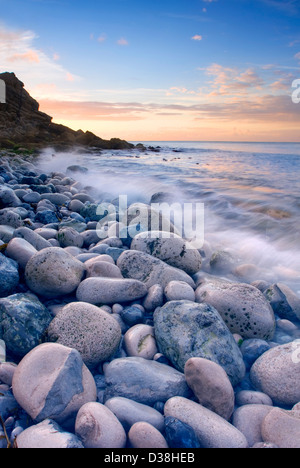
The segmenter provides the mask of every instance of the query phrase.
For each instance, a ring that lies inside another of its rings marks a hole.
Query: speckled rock
[[[57,238],[62,248],[70,246],[74,246],[80,248],[83,246],[84,240],[82,235],[73,228],[71,227],[65,227],[61,229],[58,232]]]
[[[85,269],[84,265],[63,249],[56,247],[52,247],[44,249],[33,256],[28,262],[26,266],[25,273],[26,283],[31,290],[37,294],[48,298],[52,298],[72,293],[79,285],[83,276]]]
[[[225,370],[232,384],[235,385],[241,381],[245,374],[245,368],[241,352],[233,337],[226,326],[216,309],[206,304],[199,304],[189,301],[172,301],[167,303],[162,307],[155,310],[154,317],[155,336],[159,351],[166,356],[179,371],[183,372],[186,362],[193,357],[198,357],[207,359],[217,363]]]
[[[0,297],[4,297],[15,292],[17,287],[19,283],[19,277],[18,264],[12,259],[6,257],[0,253]]]
[[[75,433],[82,441],[85,448],[101,448],[105,449],[112,448],[124,448],[126,443],[126,434],[120,422],[109,408],[97,402],[91,402],[82,406],[78,412],[75,424]]]
[[[257,359],[250,370],[250,375],[251,381],[255,388],[267,394],[272,400],[275,405],[294,405],[300,401],[300,343],[298,339],[292,342],[272,348]]]
[[[143,252],[132,250],[127,250],[121,254],[117,261],[117,265],[120,269],[122,274],[125,278],[132,278],[144,282],[148,289],[155,284],[160,284],[163,288],[172,280],[184,281],[194,288],[195,285],[193,279],[185,272],[177,268],[171,266],[161,260]]]
[[[119,345],[121,338],[121,330],[119,324],[106,312],[100,308],[88,303],[78,302],[67,304],[52,321],[48,328],[48,336],[50,340],[78,350],[80,353],[85,364],[89,367],[93,367],[106,360],[115,353]]]
[[[262,423],[262,427],[261,429],[263,440],[276,444],[278,447],[283,449],[287,448],[300,449],[300,420],[299,413],[293,411],[286,411],[279,408],[275,408],[267,414]]]
[[[185,363],[184,373],[188,384],[197,398],[199,403],[227,420],[229,420],[234,410],[234,405],[235,401],[233,388],[225,371],[220,365],[206,359],[200,358],[191,358]]]
[[[40,343],[47,328],[52,319],[52,315],[48,310],[38,299],[35,295],[28,293],[20,293],[0,299],[0,338],[4,338],[8,350],[14,355],[21,357],[25,356],[26,354]]]
[[[202,259],[199,251],[193,248],[191,244],[174,233],[158,231],[148,231],[146,232],[142,232],[136,235],[132,241],[131,246],[131,250],[138,250],[144,252],[162,260],[170,265],[183,270],[189,274],[192,275],[199,271],[201,267]]]
[[[236,428],[227,421],[212,411],[193,401],[178,396],[170,399],[166,402],[164,409],[165,417],[174,417],[191,426],[195,432],[202,447],[203,448],[248,448],[248,444],[244,435]]]
[[[233,283],[228,281],[216,279],[214,280],[206,279],[196,288],[196,301],[200,303],[205,302],[216,308],[232,333],[238,333],[244,338],[260,338],[266,340],[272,340],[275,330],[275,320],[274,313],[269,303],[261,292],[256,288],[248,284],[240,283]]]
[[[164,290],[164,293],[167,301],[180,300],[186,300],[195,301],[195,292],[193,288],[185,282],[179,281],[172,281],[167,284],[167,285]]]
[[[79,301],[87,302],[93,304],[110,304],[128,302],[144,297],[147,292],[147,288],[144,283],[137,280],[131,279],[105,278],[101,277],[90,277],[81,282],[77,290],[76,296]]]
[[[155,284],[149,288],[148,292],[143,301],[143,307],[144,307],[146,311],[150,312],[154,311],[157,307],[161,307],[163,305],[164,299],[164,290],[161,285],[157,284]]]
[[[51,243],[47,240],[45,239],[37,233],[26,227],[20,227],[14,231],[13,237],[22,238],[24,239],[30,244],[37,250],[39,251],[43,249],[51,247]]]
[[[143,448],[164,449],[168,448],[167,442],[161,433],[153,426],[146,422],[142,421],[134,424],[131,428],[128,434],[129,443],[132,448],[143,449]]]
[[[256,404],[249,405],[245,405],[238,408],[233,414],[232,423],[239,431],[243,433],[247,440],[250,447],[251,447],[255,444],[263,441],[261,430],[263,420],[270,412],[273,408],[272,406]]]
[[[96,401],[97,395],[95,382],[93,376],[84,364],[78,351],[55,343],[45,343],[36,347],[23,358],[15,371],[12,384],[13,394],[20,406],[30,415],[34,422],[38,423],[48,418],[52,419],[65,427],[73,423],[76,415],[80,407],[87,402]]]
[[[295,321],[300,320],[300,298],[287,286],[281,283],[277,283],[270,286],[265,290],[264,294],[267,299],[270,303],[273,309],[275,314],[284,319]]]
[[[77,436],[71,433],[65,431],[54,421],[50,419],[46,419],[39,424],[31,426],[23,431],[16,439],[17,447],[20,449],[72,449],[84,448],[83,444]]]

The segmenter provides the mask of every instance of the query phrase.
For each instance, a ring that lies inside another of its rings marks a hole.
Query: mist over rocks
[[[136,218],[139,202],[127,207],[128,222],[114,200],[85,186],[76,179],[83,172],[54,170],[49,172],[37,168],[34,156],[2,150],[0,173],[1,200],[0,213],[0,285],[6,288],[0,301],[0,410],[10,442],[20,447],[103,447],[182,448],[197,447],[244,448],[258,444],[265,446],[297,446],[299,391],[297,379],[300,357],[298,309],[299,296],[281,283],[263,281],[251,271],[248,284],[241,272],[249,268],[215,268],[215,248],[206,241],[201,249],[187,249],[189,240],[172,231],[149,231],[149,225],[143,227]],[[111,215],[97,215],[97,208],[103,199],[117,208]],[[152,212],[150,205],[143,204],[146,225]],[[7,441],[0,425],[0,447],[7,447]],[[232,316],[225,315],[232,309]]]

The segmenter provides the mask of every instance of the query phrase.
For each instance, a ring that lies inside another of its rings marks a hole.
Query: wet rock
[[[48,298],[52,298],[72,293],[79,286],[85,270],[84,265],[62,249],[57,247],[52,247],[44,249],[33,256],[28,262],[26,266],[25,273],[26,282],[29,288],[35,293]]]
[[[144,404],[152,406],[157,401],[165,401],[172,396],[179,395],[189,397],[191,392],[187,385],[184,375],[173,368],[157,362],[144,359],[140,357],[129,357],[116,359],[109,363],[105,369],[106,389],[105,396],[105,400],[118,396],[128,398]]]
[[[245,374],[245,368],[242,356],[237,344],[216,309],[206,304],[199,304],[189,301],[172,301],[155,310],[154,317],[155,336],[159,351],[166,356],[179,371],[183,372],[186,362],[193,357],[198,357],[210,360],[220,365],[226,372],[232,384],[235,385],[242,380]]]
[[[4,297],[16,291],[17,287],[19,283],[19,277],[18,264],[13,260],[4,256],[4,255],[0,253],[0,297]]]
[[[22,357],[40,343],[47,328],[52,319],[52,315],[44,305],[39,301],[37,297],[29,293],[23,294],[19,293],[0,300],[0,337],[4,339],[8,350],[14,355]]]
[[[299,358],[300,352],[299,339],[292,342],[272,348],[257,359],[250,370],[250,375],[251,381],[256,389],[268,395],[276,405],[294,405],[300,401],[300,373]]]
[[[214,280],[206,279],[196,288],[196,302],[205,302],[216,308],[232,333],[237,333],[246,338],[258,338],[266,340],[272,340],[275,330],[275,320],[274,313],[270,305],[261,292],[256,288],[248,284],[240,283],[234,283],[223,280]]]
[[[184,281],[194,288],[194,282],[188,274],[177,268],[173,267],[158,259],[146,253],[132,250],[124,251],[117,261],[117,265],[120,269],[122,274],[125,278],[132,278],[144,282],[148,288],[156,284],[160,284],[164,288],[172,280]]]
[[[12,385],[14,396],[19,404],[30,416],[37,424],[47,418],[52,419],[65,427],[73,423],[77,413],[81,406],[87,402],[96,401],[97,395],[95,382],[92,375],[84,364],[78,351],[55,343],[45,343],[36,347],[25,356],[19,364],[14,374]]]
[[[90,277],[81,282],[76,293],[78,301],[87,302],[93,304],[111,304],[123,302],[129,302],[145,296],[147,292],[147,287],[142,282],[132,279],[103,278],[101,277]]]
[[[112,448],[124,448],[126,443],[126,434],[120,422],[109,408],[97,402],[90,402],[82,406],[78,412],[75,424],[75,433],[82,441],[85,448],[101,448],[105,449]]]
[[[33,449],[73,449],[84,448],[83,444],[77,436],[71,433],[65,431],[54,421],[50,419],[46,419],[38,424],[30,427],[26,429],[17,437],[16,442],[18,449],[26,449],[28,448]]]
[[[300,320],[300,298],[287,286],[281,283],[277,283],[270,286],[265,290],[264,294],[267,299],[270,303],[273,309],[275,314],[284,319],[293,321]]]
[[[121,329],[117,322],[105,311],[93,305],[81,302],[71,303],[66,306],[58,313],[49,326],[48,331],[49,340],[53,341],[78,350],[80,353],[85,364],[89,367],[93,367],[106,360],[115,353],[119,345],[121,338]]]

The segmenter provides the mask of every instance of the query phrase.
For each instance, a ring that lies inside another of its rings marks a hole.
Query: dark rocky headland
[[[19,147],[17,151],[12,147],[0,151],[0,448],[98,448],[109,449],[148,448],[155,449],[244,448],[300,448],[300,298],[283,283],[269,284],[259,278],[248,283],[242,275],[248,267],[221,251],[214,252],[208,242],[199,250],[177,233],[174,226],[164,224],[164,231],[150,231],[149,219],[158,215],[150,204],[133,203],[126,212],[105,213],[97,210],[103,199],[75,178],[81,166],[69,167],[66,174],[59,172],[43,173],[37,168],[35,156],[27,149],[52,143],[62,134],[69,135],[71,143],[82,135],[51,123],[51,118],[39,112],[37,104],[13,75],[8,75],[14,85],[8,86],[11,124],[1,116],[1,135]],[[151,200],[158,202],[164,199],[164,193],[156,193]],[[16,125],[13,115],[18,115],[20,125]],[[35,117],[28,121],[26,115]]]
[[[93,148],[102,149],[129,149],[135,147],[132,144],[118,138],[113,138],[110,140],[105,140],[100,138],[89,131],[85,132],[81,130],[75,131],[65,126],[53,123],[51,116],[39,111],[39,103],[31,97],[24,87],[24,84],[12,73],[0,73],[0,80],[4,80],[6,87],[6,104],[0,104],[0,148],[11,148],[20,147],[32,150],[44,148],[49,146],[64,149],[75,147]]]

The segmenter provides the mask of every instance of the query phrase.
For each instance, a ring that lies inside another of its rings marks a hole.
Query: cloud
[[[295,59],[300,61],[300,52],[296,53],[298,54],[295,54],[294,59],[295,57]]]
[[[124,38],[120,38],[117,42],[118,45],[123,46],[128,46],[129,44],[128,40]]]
[[[195,35],[190,39],[197,41],[200,41],[204,38],[200,35],[197,34]]]
[[[59,57],[58,53],[48,55],[42,50],[36,47],[36,42],[38,38],[34,31],[28,30],[12,30],[0,23],[0,62],[2,71],[13,71],[25,84],[29,90],[42,83],[55,83],[63,88],[64,83],[69,83],[77,81],[81,78],[73,74],[58,63]]]
[[[264,84],[264,80],[257,73],[254,68],[249,68],[243,71],[236,68],[226,67],[215,63],[206,68],[206,74],[214,78],[209,83],[212,95],[218,96],[219,95],[238,95],[248,93],[250,89],[261,89]]]

